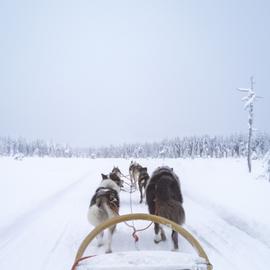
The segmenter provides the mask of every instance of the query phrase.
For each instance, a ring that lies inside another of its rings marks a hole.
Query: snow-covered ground
[[[11,158],[0,158],[0,269],[7,270],[24,269],[31,270],[70,269],[77,249],[83,239],[92,228],[87,222],[86,215],[89,202],[101,179],[100,173],[108,173],[114,165],[119,166],[123,173],[127,174],[130,160],[120,159],[80,159],[28,158],[18,161]],[[254,171],[251,175],[247,171],[246,160],[238,159],[167,159],[163,160],[151,159],[138,160],[138,162],[148,167],[150,173],[159,165],[170,165],[180,177],[184,199],[184,206],[187,218],[185,226],[200,242],[206,251],[215,269],[224,270],[249,269],[264,270],[269,268],[270,248],[270,183],[261,179],[261,161],[253,161]],[[131,233],[131,229],[124,224],[119,224],[113,238],[112,251],[161,250],[170,250],[169,231],[167,235],[168,241],[157,245],[153,243],[153,227],[139,234],[139,242],[135,246]],[[131,198],[129,193],[121,192],[120,197],[121,202],[120,214],[131,213],[131,200],[133,212],[147,212],[147,206],[139,203],[139,192],[132,193]],[[96,241],[87,250],[85,255],[104,253],[104,247],[96,248]],[[187,252],[194,252],[185,240],[180,239],[181,250]],[[135,222],[136,228],[144,227],[145,222]]]

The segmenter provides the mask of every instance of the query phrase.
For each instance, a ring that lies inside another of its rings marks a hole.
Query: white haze
[[[4,1],[0,2],[0,34],[1,38],[0,63],[0,123],[0,135],[16,137],[22,136],[31,139],[38,138],[68,143],[80,146],[95,146],[128,142],[138,142],[151,141],[178,136],[207,134],[215,135],[245,132],[247,128],[247,113],[242,109],[241,95],[236,91],[237,87],[249,87],[249,76],[255,75],[257,93],[264,97],[255,104],[255,127],[261,131],[270,131],[268,118],[270,114],[269,68],[270,58],[269,48],[270,44],[270,5],[268,1],[97,1],[17,1]]]

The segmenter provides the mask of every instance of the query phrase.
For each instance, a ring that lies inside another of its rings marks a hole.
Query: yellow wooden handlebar
[[[198,255],[206,260],[207,264],[207,270],[212,270],[212,266],[205,252],[198,241],[186,230],[182,227],[174,222],[168,219],[158,216],[149,214],[141,213],[137,213],[133,214],[129,214],[117,216],[106,221],[102,223],[93,229],[85,238],[81,244],[77,252],[76,256],[75,261],[79,260],[83,255],[86,249],[92,240],[100,233],[104,230],[114,225],[125,221],[136,220],[144,220],[151,221],[157,223],[166,225],[184,237],[192,246],[196,251]]]

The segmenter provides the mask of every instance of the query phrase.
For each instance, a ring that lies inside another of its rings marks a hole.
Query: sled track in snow
[[[218,217],[228,224],[234,227],[240,231],[245,233],[250,237],[259,241],[268,248],[270,248],[270,241],[269,243],[270,237],[270,229],[265,227],[262,229],[267,230],[269,237],[269,241],[267,238],[267,240],[255,230],[243,219],[235,214],[229,212],[220,206],[211,204],[205,201],[203,201],[196,199],[188,194],[186,194],[187,199],[188,198],[192,201],[203,206],[203,208],[213,211]]]
[[[60,190],[48,197],[44,199],[34,208],[23,214],[12,222],[11,224],[1,229],[0,234],[0,239],[2,243],[0,247],[0,250],[10,243],[25,227],[29,222],[33,220],[33,218],[37,218],[45,212],[43,211],[47,211],[56,204],[56,202],[60,200],[67,195],[67,193],[71,192],[83,182],[85,181],[88,176],[92,171],[90,170],[85,173],[77,180],[66,187]]]
[[[198,242],[204,243],[208,248],[209,249],[210,249],[217,253],[217,254],[222,255],[222,252],[220,251],[204,237],[200,234],[198,233],[196,229],[195,230],[192,226],[186,225],[185,226],[192,234],[193,235],[200,241]]]
[[[230,215],[226,213],[227,214],[222,214],[218,212],[215,213],[217,213],[219,217],[232,226],[238,229],[243,232],[245,232],[248,236],[260,241],[260,242],[268,248],[270,248],[270,243],[266,240],[257,232],[252,229],[245,221],[238,217],[234,215]],[[270,230],[267,228],[263,228],[268,230]],[[270,231],[268,233],[270,236]]]
[[[231,269],[245,269],[252,265],[254,269],[265,269],[265,265],[269,262],[264,259],[270,256],[270,251],[268,246],[248,233],[235,226],[218,214],[215,210],[207,206],[200,204],[189,197],[186,197],[186,201],[191,211],[196,211],[194,212],[203,214],[197,220],[196,216],[191,217],[191,226],[187,223],[185,226],[205,247],[208,254],[211,260],[211,255],[217,257],[228,265],[231,265]],[[263,259],[258,260],[258,256]]]

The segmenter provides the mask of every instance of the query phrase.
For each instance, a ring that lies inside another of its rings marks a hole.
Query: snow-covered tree
[[[265,169],[265,175],[269,182],[270,182],[270,149],[266,154],[263,160],[263,164]]]
[[[159,158],[165,159],[163,158],[165,158],[168,151],[167,147],[164,145],[162,145],[159,151]]]
[[[253,130],[253,126],[254,112],[253,114],[254,107],[254,103],[255,101],[258,97],[255,92],[254,89],[254,80],[253,75],[250,80],[251,82],[251,87],[249,88],[238,88],[238,91],[243,92],[248,94],[244,97],[241,100],[245,102],[244,109],[247,110],[248,110],[248,140],[247,149],[248,147],[247,154],[248,169],[250,173],[252,169],[251,162],[251,143]]]
[[[168,139],[158,142],[137,144],[123,144],[119,146],[111,146],[99,148],[92,148],[80,147],[74,148],[66,144],[62,144],[51,142],[45,142],[42,140],[37,140],[30,142],[22,138],[16,139],[12,139],[8,137],[0,137],[0,156],[13,156],[17,153],[22,153],[25,157],[34,156],[42,157],[46,156],[53,157],[80,157],[89,158],[93,157],[102,158],[106,157],[111,158],[156,158],[160,157],[165,158],[219,158],[234,157],[238,158],[247,156],[247,151],[246,146],[248,143],[248,136],[239,134],[241,135],[232,135],[228,137],[217,136],[213,137],[207,136],[196,136],[180,138]],[[261,159],[270,148],[270,137],[268,134],[258,133],[253,136],[251,148],[252,150],[252,156]]]

